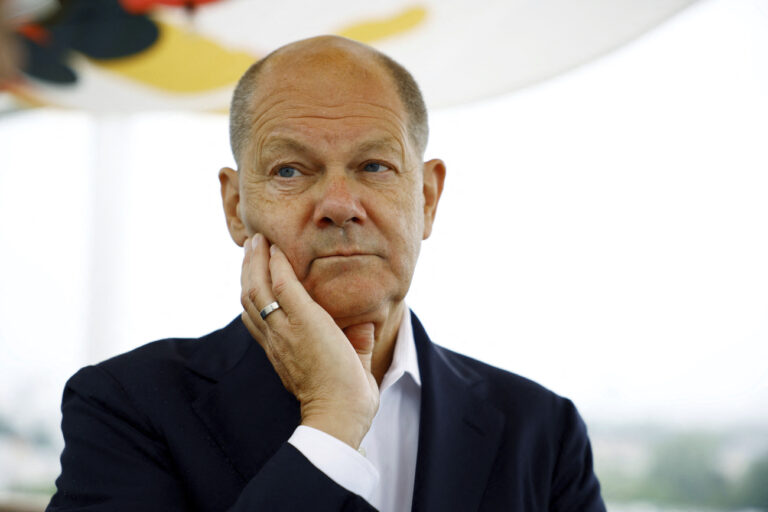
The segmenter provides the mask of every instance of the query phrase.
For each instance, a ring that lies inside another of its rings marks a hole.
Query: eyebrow
[[[401,145],[396,143],[396,141],[389,137],[377,139],[365,142],[360,146],[356,150],[358,154],[361,154],[379,150],[387,150],[397,154],[401,154],[402,149]]]
[[[273,153],[290,152],[297,153],[311,157],[315,153],[310,147],[292,138],[284,137],[275,137],[268,140],[262,148],[261,153],[262,157],[270,157]],[[356,154],[360,155],[376,151],[388,151],[400,155],[402,152],[402,147],[396,140],[390,137],[383,137],[364,142],[354,150]]]
[[[275,138],[272,138],[265,143],[261,151],[262,155],[270,155],[271,153],[287,151],[296,153],[307,154],[311,154],[312,150],[307,146],[291,138],[279,137]]]

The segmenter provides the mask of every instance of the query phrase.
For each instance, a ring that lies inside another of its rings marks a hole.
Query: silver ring
[[[274,301],[266,306],[260,311],[260,315],[263,320],[265,320],[268,315],[275,311],[275,310],[280,309],[280,306],[277,301]]]

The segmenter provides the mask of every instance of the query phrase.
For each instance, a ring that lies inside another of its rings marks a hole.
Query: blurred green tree
[[[711,507],[721,507],[728,504],[731,500],[728,483],[724,476],[717,469],[717,457],[720,441],[714,436],[696,433],[674,436],[660,443],[654,450],[650,470],[643,485],[642,494],[656,502],[697,505],[703,505]]]
[[[764,510],[768,510],[768,452],[754,461],[745,475],[742,482],[737,496],[738,506],[749,507],[756,507]]]

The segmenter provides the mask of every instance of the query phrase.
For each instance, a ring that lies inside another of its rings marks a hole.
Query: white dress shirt
[[[299,426],[288,441],[293,445],[318,468],[340,485],[361,496],[381,512],[403,512],[411,509],[417,456],[421,394],[421,383],[409,308],[405,307],[396,342],[390,367],[383,378],[380,387],[380,405],[369,431],[364,438],[359,452],[332,436],[311,427]]]

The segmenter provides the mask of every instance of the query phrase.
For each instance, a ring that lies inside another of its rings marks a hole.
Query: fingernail
[[[274,255],[277,249],[276,245],[273,244],[270,248],[270,255]]]
[[[253,236],[252,241],[252,247],[254,251],[258,246],[259,240],[259,234],[257,234]]]

